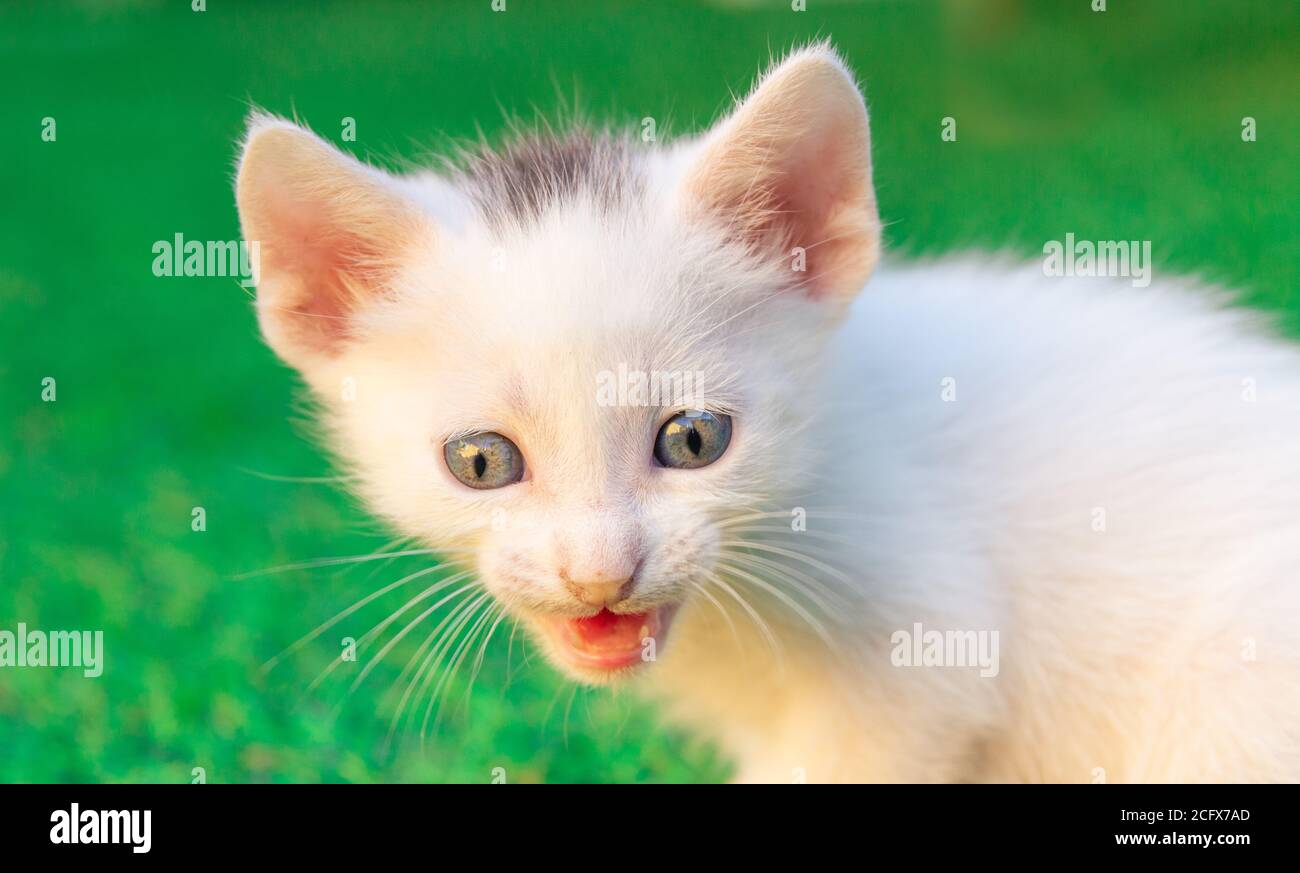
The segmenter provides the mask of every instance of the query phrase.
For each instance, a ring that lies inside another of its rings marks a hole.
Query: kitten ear
[[[796,51],[768,72],[735,111],[706,135],[699,155],[685,177],[687,203],[715,220],[721,220],[733,236],[761,257],[797,263],[796,246],[805,251],[804,273],[798,276],[808,294],[846,304],[862,287],[879,259],[880,225],[871,179],[869,126],[864,101],[844,63],[829,46],[819,45]]]
[[[350,315],[381,294],[413,244],[431,239],[432,229],[421,211],[398,193],[388,176],[349,157],[308,131],[286,121],[268,116],[252,117],[239,165],[236,193],[244,240],[257,245],[254,263],[259,319],[266,342],[288,363],[302,371],[338,352],[349,336]]]

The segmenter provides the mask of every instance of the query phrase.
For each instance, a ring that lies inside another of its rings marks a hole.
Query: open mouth
[[[605,609],[594,615],[583,617],[546,616],[542,621],[561,656],[575,667],[602,672],[609,672],[631,667],[653,659],[667,625],[668,610],[658,607],[637,613],[615,613]]]

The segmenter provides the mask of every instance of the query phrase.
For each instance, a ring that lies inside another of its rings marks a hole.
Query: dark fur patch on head
[[[644,189],[644,178],[631,140],[607,132],[595,133],[582,128],[557,136],[533,133],[516,138],[497,150],[484,148],[465,157],[460,179],[485,220],[496,229],[510,225],[526,226],[535,221],[549,208],[578,196],[586,196],[602,210],[613,211],[640,196]]]

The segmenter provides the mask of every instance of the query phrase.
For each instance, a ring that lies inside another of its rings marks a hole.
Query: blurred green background
[[[298,482],[331,475],[330,462],[306,436],[293,378],[258,341],[249,298],[231,279],[153,277],[152,244],[181,232],[188,240],[239,238],[231,188],[235,143],[252,104],[297,115],[337,143],[345,116],[357,119],[356,155],[385,162],[419,158],[481,128],[491,136],[510,114],[552,113],[574,103],[599,119],[632,124],[649,115],[673,133],[698,130],[743,91],[770,54],[814,36],[832,37],[864,81],[874,124],[875,169],[889,244],[897,253],[994,247],[1035,258],[1046,239],[1152,239],[1157,272],[1192,271],[1244,288],[1245,303],[1277,311],[1286,331],[1300,331],[1300,4],[1272,0],[1109,0],[1107,12],[1088,1],[209,3],[194,13],[188,1],[15,4],[0,6],[0,628],[104,629],[106,673],[0,668],[0,781],[187,781],[202,766],[209,781],[488,781],[499,766],[510,781],[712,781],[728,773],[712,749],[661,728],[646,709],[625,696],[574,689],[499,631],[465,706],[452,709],[423,747],[410,736],[388,749],[387,690],[423,635],[413,632],[339,710],[356,664],[307,694],[310,681],[338,653],[338,638],[360,635],[404,602],[402,591],[378,599],[263,676],[259,666],[369,590],[425,566],[422,557],[235,578],[245,572],[323,557],[373,553],[393,539],[331,483]],[[956,143],[940,141],[941,119],[958,122]],[[42,378],[58,380],[56,402],[41,402]],[[191,531],[191,508],[207,510],[207,531]],[[1242,142],[1242,118],[1256,118],[1257,141]],[[57,140],[41,140],[42,118],[55,118]],[[467,668],[448,698],[465,700]]]

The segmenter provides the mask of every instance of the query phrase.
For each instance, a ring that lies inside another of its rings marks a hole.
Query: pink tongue
[[[586,645],[607,649],[628,649],[638,647],[641,643],[642,630],[647,626],[647,613],[625,614],[616,614],[606,609],[593,616],[568,620],[575,637]]]

